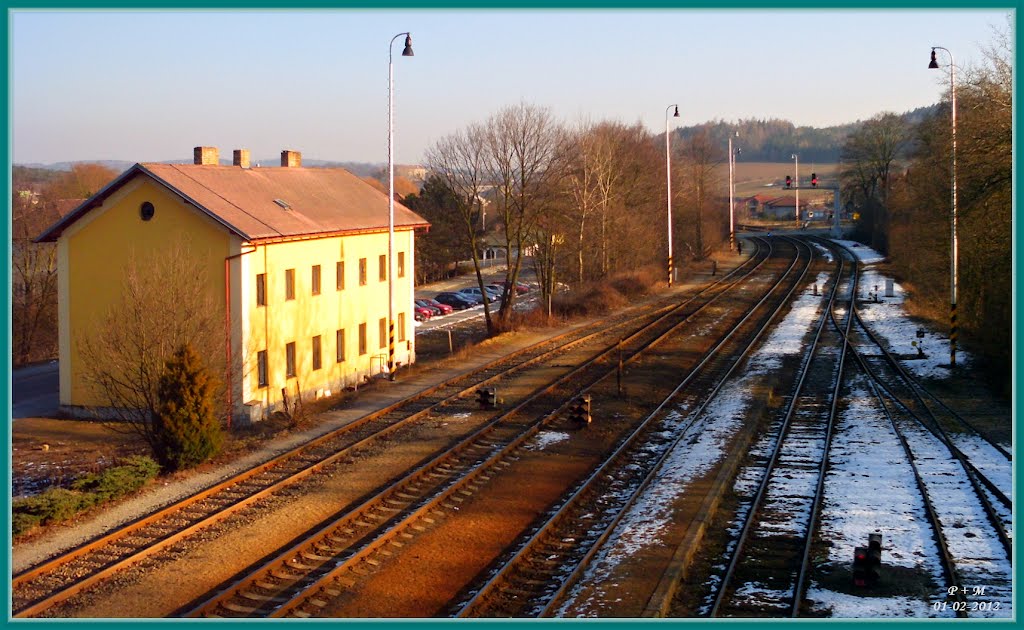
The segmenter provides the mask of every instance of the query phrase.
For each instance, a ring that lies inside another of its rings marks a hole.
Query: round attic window
[[[150,202],[146,201],[141,204],[140,211],[140,215],[143,221],[147,221],[151,219],[154,215],[155,211],[154,205]]]

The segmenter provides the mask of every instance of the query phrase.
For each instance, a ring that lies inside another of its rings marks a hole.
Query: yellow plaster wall
[[[256,250],[242,257],[243,346],[243,402],[260,402],[268,409],[276,408],[282,400],[282,389],[286,387],[291,401],[300,390],[305,401],[317,394],[337,393],[342,387],[356,385],[363,377],[379,374],[382,354],[386,370],[387,341],[382,349],[379,337],[379,320],[388,316],[387,282],[379,279],[379,256],[388,252],[387,232],[295,241],[257,246]],[[413,356],[408,343],[414,334],[411,306],[413,275],[413,231],[395,232],[395,261],[399,252],[405,252],[405,276],[394,278],[396,336],[395,360],[406,366]],[[257,353],[266,349],[268,358],[268,386],[258,387]],[[296,377],[286,377],[286,345],[294,341],[296,348]],[[256,276],[266,274],[267,306],[257,306]],[[346,340],[346,358],[341,364],[336,361],[336,332],[344,328]],[[322,368],[312,369],[312,337],[321,336]],[[286,300],[286,269],[295,269],[295,300]],[[361,322],[367,326],[367,352],[363,356],[358,353],[358,329]],[[321,290],[319,295],[312,295],[312,265],[321,265]],[[345,289],[338,291],[336,281],[336,264],[345,261]],[[359,261],[363,257],[367,263],[367,285],[359,285]],[[405,313],[405,342],[398,330],[398,313]]]
[[[95,333],[99,324],[107,315],[112,305],[121,300],[122,278],[133,257],[141,270],[161,265],[169,244],[187,235],[190,250],[208,270],[208,284],[212,303],[218,310],[218,318],[222,321],[224,310],[224,258],[230,253],[231,237],[228,231],[186,204],[161,186],[141,176],[123,187],[99,208],[94,209],[68,229],[60,238],[60,271],[66,279],[60,288],[62,318],[61,335],[61,404],[80,406],[104,406],[107,401],[98,400],[83,381],[78,340],[85,335]],[[142,221],[139,208],[144,201],[154,203],[155,215],[148,221]]]

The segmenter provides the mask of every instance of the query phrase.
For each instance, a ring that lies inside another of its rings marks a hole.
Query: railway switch
[[[482,387],[477,390],[478,403],[482,409],[494,409],[497,403],[496,389],[492,387]]]
[[[591,395],[585,395],[574,400],[569,410],[569,416],[570,420],[579,425],[590,425],[592,418],[590,414],[591,406]]]

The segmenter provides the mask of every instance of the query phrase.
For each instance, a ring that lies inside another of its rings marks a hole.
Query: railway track
[[[463,465],[431,466],[436,479],[426,486],[391,488],[382,493],[392,498],[390,505],[397,510],[390,519],[379,521],[376,528],[355,537],[348,533],[352,520],[346,516],[328,525],[272,560],[246,573],[245,577],[189,611],[189,616],[315,616],[333,598],[393,553],[406,553],[405,546],[415,546],[417,535],[454,514],[467,499],[485,500],[480,490],[494,476],[515,465],[521,448],[545,426],[559,417],[569,401],[617,372],[613,362],[602,366],[596,362],[565,378],[577,383],[572,390],[561,389],[549,392],[535,400],[527,401],[500,417],[506,435],[498,436],[493,432],[473,437],[467,445],[474,453]],[[668,320],[641,339],[625,341],[624,353],[628,362],[674,332],[688,316],[678,322]],[[413,502],[403,507],[395,498]],[[319,549],[318,555],[309,549]]]
[[[612,533],[622,518],[654,480],[667,456],[690,433],[706,407],[757,341],[806,273],[808,258],[800,268],[798,258],[765,296],[729,331],[599,467],[508,557],[504,558],[472,595],[457,604],[449,613],[461,617],[495,617],[552,616],[571,586],[580,578],[597,551]],[[673,409],[683,390],[702,401],[682,424]]]
[[[773,448],[750,464],[764,469],[752,495],[741,498],[747,507],[723,575],[718,582],[709,613],[710,617],[738,617],[770,614],[796,617],[810,566],[810,551],[816,517],[820,506],[830,444],[835,425],[836,407],[846,355],[843,332],[825,325],[841,302],[848,329],[854,319],[850,316],[856,294],[857,265],[848,265],[840,256],[831,289],[820,313],[813,337],[801,363],[793,393],[779,421]]]
[[[883,411],[911,466],[916,486],[921,494],[937,547],[948,597],[937,597],[933,604],[936,611],[949,611],[961,617],[1008,614],[1012,605],[1011,577],[1012,573],[1012,504],[1005,492],[973,463],[956,444],[948,429],[951,419],[960,418],[955,428],[968,431],[976,438],[974,455],[982,454],[990,470],[1005,466],[1001,477],[1008,480],[1009,456],[944,404],[940,406],[948,417],[939,419],[927,401],[938,402],[923,385],[909,374],[854,310],[857,325],[847,337],[861,372],[870,379],[870,387],[878,405]],[[960,445],[967,443],[961,436]]]
[[[689,313],[697,310],[736,283],[764,260],[764,254],[753,256],[731,273],[680,304],[659,307],[650,312],[622,314],[587,328],[569,331],[475,370],[426,389],[415,396],[391,405],[229,479],[18,574],[13,577],[12,609],[16,618],[35,615],[91,587],[121,570],[172,546],[176,543],[241,511],[261,500],[343,461],[355,452],[391,435],[423,418],[476,392],[480,387],[494,383],[582,344],[628,335],[631,327],[639,330],[669,313]]]
[[[709,293],[705,299],[684,304],[578,367],[555,382],[492,420],[478,431],[335,521],[328,524],[276,558],[251,571],[223,591],[185,612],[190,616],[219,616],[302,615],[316,598],[306,595],[349,570],[358,570],[361,563],[373,563],[385,545],[400,547],[403,541],[433,522],[430,512],[442,513],[446,503],[452,508],[472,493],[474,480],[488,478],[487,469],[505,465],[519,447],[562,412],[574,397],[607,374],[614,353],[626,356],[627,363],[672,332],[719,297],[722,293]],[[734,280],[721,286],[731,286],[740,281]]]

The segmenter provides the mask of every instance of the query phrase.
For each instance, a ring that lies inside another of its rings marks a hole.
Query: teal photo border
[[[982,0],[971,2],[960,0],[847,1],[830,3],[794,0],[766,3],[749,0],[724,2],[665,0],[644,0],[634,3],[575,0],[497,0],[493,2],[447,0],[418,2],[410,0],[343,2],[327,0],[299,0],[294,4],[269,1],[180,0],[174,1],[109,0],[97,2],[78,2],[70,0],[36,1],[4,2],[5,61],[8,68],[4,109],[7,116],[5,131],[8,164],[6,181],[7,215],[2,227],[7,248],[2,266],[11,287],[11,177],[12,157],[10,93],[10,46],[11,12],[21,10],[155,10],[159,9],[212,10],[252,9],[290,11],[362,9],[387,11],[398,10],[477,10],[500,9],[563,10],[611,9],[634,11],[657,9],[772,10],[811,9],[820,10],[853,9],[898,10],[929,9],[965,9],[969,10],[1002,9],[1012,12],[1015,41],[1021,25],[1021,2]],[[720,624],[741,628],[761,628],[766,625],[791,624],[814,628],[834,623],[902,626],[915,628],[950,623],[961,625],[996,624],[1002,627],[1016,622],[1010,620],[908,619],[739,620],[679,619],[644,620],[634,619],[479,620],[419,619],[382,620],[350,619],[306,620],[195,620],[173,619],[24,620],[11,618],[11,560],[8,556],[6,582],[7,600],[4,605],[6,624],[48,628],[74,626],[96,628],[125,625],[204,624],[232,625],[269,623],[343,626],[347,629],[416,627],[498,625],[515,629],[545,624],[590,624],[621,628],[648,626],[677,626],[699,624]],[[1013,332],[1014,398],[1013,406],[1014,456],[1018,454],[1016,435],[1019,421],[1016,397],[1020,376],[1017,371],[1021,333],[1024,329],[1021,313],[1022,280],[1017,249],[1024,232],[1018,213],[1017,159],[1013,161],[1013,286],[1015,291]],[[11,549],[10,489],[11,485],[11,290],[3,296],[7,330],[4,336],[5,386],[2,390],[3,404],[7,410],[7,448],[3,451],[7,480],[7,492],[5,497],[7,550]],[[1020,581],[1019,548],[1014,545],[1015,586]],[[1017,111],[1014,107],[1013,122],[1013,152],[1017,155]],[[1015,51],[1015,70],[1020,68],[1021,55],[1018,47]],[[1020,472],[1014,471],[1014,501]],[[1015,613],[1019,602],[1014,588]],[[1015,76],[1015,98],[1020,94]]]

